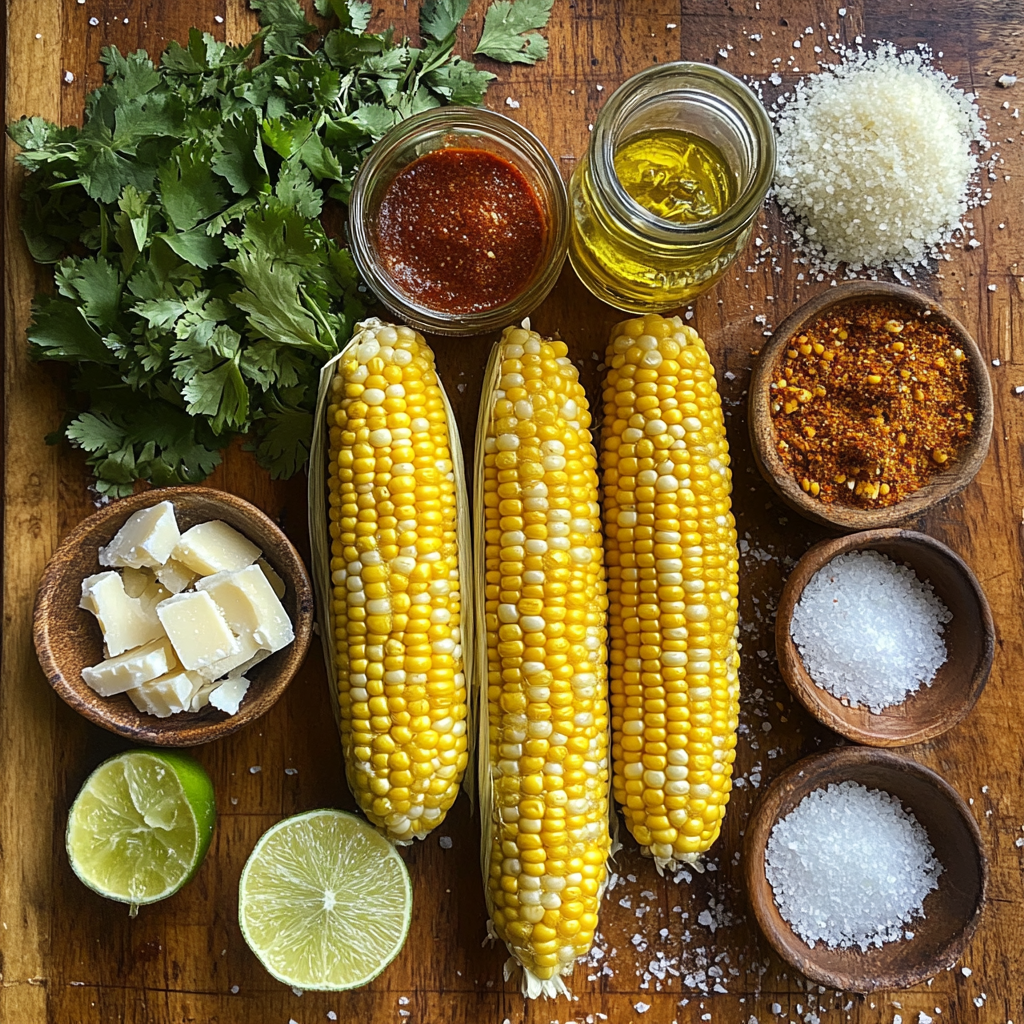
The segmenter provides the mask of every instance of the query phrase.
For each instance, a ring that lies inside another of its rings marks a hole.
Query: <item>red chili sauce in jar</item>
[[[376,227],[377,245],[383,265],[406,296],[423,306],[448,313],[471,313],[494,309],[518,296],[532,279],[544,246],[546,224],[541,205],[531,184],[519,169],[502,157],[486,150],[452,147],[424,154],[396,175],[382,196]]]

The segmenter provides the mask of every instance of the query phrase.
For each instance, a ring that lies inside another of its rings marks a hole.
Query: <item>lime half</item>
[[[324,808],[281,820],[261,837],[242,871],[239,890],[239,920],[244,939],[272,976],[290,986],[305,990],[336,991],[362,986],[377,976],[399,954],[408,934],[412,903],[411,883],[404,863],[391,843],[356,816]]]
[[[209,847],[215,820],[214,790],[211,780],[200,764],[186,754],[138,750],[124,753],[101,764],[86,781],[70,810],[66,840],[70,864],[83,883],[104,897],[130,904],[133,917],[138,906],[157,902],[177,892],[197,871]]]

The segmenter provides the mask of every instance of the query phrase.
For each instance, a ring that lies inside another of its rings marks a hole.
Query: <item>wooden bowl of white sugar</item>
[[[781,674],[792,692],[816,719],[852,741],[878,747],[897,747],[933,739],[960,723],[975,705],[987,682],[994,656],[995,632],[991,611],[979,581],[966,563],[947,546],[926,534],[900,529],[869,530],[816,544],[800,559],[784,586],[776,617],[776,648]]]
[[[162,746],[185,747],[205,743],[233,732],[264,714],[281,696],[305,658],[312,634],[313,602],[310,580],[300,556],[281,528],[257,507],[231,494],[206,487],[177,487],[146,491],[109,504],[84,520],[63,540],[44,571],[34,609],[34,642],[39,662],[50,684],[66,703],[95,724],[137,742]],[[157,717],[140,711],[125,693],[102,697],[83,680],[82,670],[104,660],[103,637],[94,615],[80,607],[83,579],[103,570],[98,556],[133,514],[163,502],[172,502],[178,526],[184,531],[200,523],[220,520],[254,543],[284,584],[282,604],[294,629],[294,640],[245,673],[251,684],[236,712],[230,715],[208,704],[201,709]]]
[[[779,955],[813,981],[842,991],[859,993],[911,987],[955,965],[977,928],[986,900],[988,866],[979,828],[962,797],[933,770],[888,751],[850,745],[815,754],[791,766],[769,786],[747,823],[743,861],[749,901],[761,929]]]

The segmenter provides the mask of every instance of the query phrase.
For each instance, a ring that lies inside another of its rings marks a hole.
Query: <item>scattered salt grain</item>
[[[917,1024],[933,1024],[934,1018],[930,1015],[929,1015],[924,1011],[919,1011],[918,1016],[918,1020]]]
[[[633,1005],[636,1012],[641,1014],[646,1012],[650,1009],[650,1005],[640,1001]]]
[[[968,191],[979,165],[970,143],[983,139],[984,127],[975,103],[916,51],[899,52],[892,44],[882,43],[875,52],[847,50],[842,63],[802,80],[777,116],[778,144],[776,195],[785,212],[795,215],[806,249],[829,270],[845,261],[854,271],[864,266],[896,266],[907,268],[926,262],[953,234],[968,206]]]
[[[814,790],[772,828],[765,855],[765,872],[782,916],[811,948],[820,940],[831,948],[858,946],[863,951],[903,937],[903,925],[923,915],[923,899],[936,887],[941,868],[924,828],[889,794],[849,781]]]
[[[337,1014],[333,1011],[327,1011],[327,1018],[332,1021],[337,1020]]]
[[[441,849],[452,849],[452,840],[450,836],[443,835],[439,837],[439,844]]]
[[[929,583],[922,583],[910,568],[896,563],[878,551],[868,550],[838,555],[811,578],[793,612],[791,632],[806,669],[816,685],[836,696],[867,706],[875,713],[900,702],[922,685],[930,685],[947,654],[941,628],[953,617]]]
[[[1015,85],[1018,76],[1006,74],[1002,74],[996,81],[997,86],[1004,88],[1009,88]]]
[[[970,977],[974,971],[968,967],[962,967],[961,972],[964,977]]]
[[[284,773],[289,776],[293,776],[298,774],[298,769],[292,768],[285,768]]]
[[[257,765],[255,766],[251,766],[249,769],[250,774],[256,774],[262,771],[261,766]]]

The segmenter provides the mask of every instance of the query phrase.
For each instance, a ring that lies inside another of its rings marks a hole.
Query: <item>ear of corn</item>
[[[651,315],[618,324],[608,348],[601,450],[610,606],[613,788],[631,833],[660,870],[697,859],[718,837],[730,792],[738,719],[738,557],[734,520],[730,509],[731,473],[720,398],[704,342],[678,319]]]
[[[419,333],[372,319],[359,324],[355,336],[322,375],[320,411],[327,435],[317,437],[310,462],[325,458],[327,489],[311,490],[310,515],[321,608],[329,609],[322,626],[350,790],[371,822],[397,843],[423,837],[441,822],[455,799],[468,760],[467,679],[462,647],[464,631],[471,629],[471,613],[463,598],[469,590],[469,543],[461,449],[452,411],[435,372],[433,353]],[[322,520],[326,508],[329,531]]]
[[[610,845],[606,669],[606,596],[596,468],[586,397],[564,343],[545,340],[529,329],[508,328],[493,350],[485,378],[477,433],[475,493],[475,554],[477,589],[477,671],[482,682],[478,760],[482,829],[482,869],[493,930],[513,954],[505,969],[522,966],[522,990],[529,997],[568,993],[562,977],[591,949]]]

